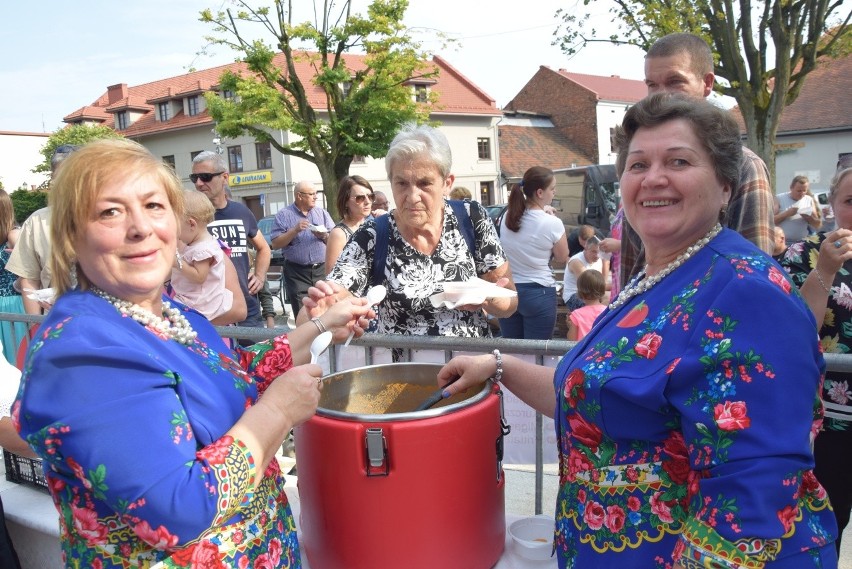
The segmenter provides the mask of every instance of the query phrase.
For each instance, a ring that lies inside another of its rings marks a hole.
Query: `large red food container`
[[[411,412],[436,388],[437,364],[400,363],[361,368],[327,376],[317,415],[295,430],[295,440],[301,513],[300,543],[312,569],[454,569],[493,568],[502,554],[505,539],[504,476],[501,463],[505,423],[502,417],[502,393],[490,384],[457,395],[426,411]],[[387,397],[389,385],[394,393],[404,383],[401,395]],[[357,412],[369,407],[370,413]]]

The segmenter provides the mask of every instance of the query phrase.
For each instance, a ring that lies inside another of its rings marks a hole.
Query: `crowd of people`
[[[438,127],[405,125],[389,145],[384,164],[394,204],[360,175],[345,176],[337,189],[336,223],[309,180],[295,183],[292,203],[277,212],[268,245],[250,209],[229,195],[227,163],[221,154],[203,151],[193,159],[189,191],[169,167],[136,142],[112,139],[56,149],[48,208],[33,213],[18,230],[8,195],[0,190],[0,287],[4,311],[45,315],[23,361],[14,342],[34,335],[0,323],[5,358],[22,369],[16,401],[0,419],[0,443],[43,458],[50,491],[58,511],[63,558],[67,566],[198,566],[198,559],[216,559],[220,566],[299,567],[299,544],[276,456],[292,428],[313,416],[323,387],[321,367],[309,362],[309,345],[320,333],[331,330],[335,342],[366,333],[491,337],[495,318],[503,338],[552,339],[560,301],[566,306],[567,339],[576,342],[555,370],[501,353],[454,357],[437,376],[446,397],[487,381],[500,384],[556,423],[560,469],[554,549],[560,568],[702,567],[833,568],[852,509],[851,459],[845,453],[852,428],[850,373],[826,371],[823,352],[850,353],[852,342],[849,261],[852,257],[852,164],[839,162],[827,197],[836,228],[824,228],[824,214],[805,177],[795,176],[787,193],[774,195],[764,163],[743,145],[732,116],[705,101],[715,82],[708,44],[692,34],[672,34],[657,41],[646,55],[647,97],[629,109],[615,138],[622,201],[608,236],[582,225],[573,251],[565,226],[551,206],[557,184],[552,170],[533,164],[510,190],[506,212],[496,226],[468,189],[456,186],[449,141]],[[268,310],[261,307],[272,248],[280,250],[294,328],[261,343],[226,344],[214,325],[263,326]],[[483,298],[453,302],[445,292],[446,283],[475,279],[491,286]],[[381,284],[387,295],[374,307],[368,306],[367,290]],[[0,526],[0,561],[11,548]],[[52,298],[29,294],[51,288]],[[565,265],[561,284],[553,272]]]

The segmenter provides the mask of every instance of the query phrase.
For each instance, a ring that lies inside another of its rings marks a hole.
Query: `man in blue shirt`
[[[316,206],[317,192],[310,181],[299,181],[294,188],[294,202],[278,211],[276,215],[270,237],[273,249],[281,248],[284,259],[284,274],[288,297],[295,317],[300,311],[302,298],[307,295],[307,290],[317,281],[326,277],[325,265],[326,243],[330,231],[335,225],[329,213],[323,208]]]

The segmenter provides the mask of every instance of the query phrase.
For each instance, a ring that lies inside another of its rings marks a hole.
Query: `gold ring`
[[[322,378],[318,378],[317,381],[317,386],[320,390],[322,388],[323,382]]]

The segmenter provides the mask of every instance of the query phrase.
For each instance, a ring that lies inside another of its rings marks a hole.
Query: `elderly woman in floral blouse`
[[[363,296],[370,286],[380,284],[387,288],[387,298],[377,307],[378,321],[377,332],[413,335],[446,335],[476,337],[490,335],[485,312],[499,318],[510,316],[517,308],[517,298],[504,295],[464,306],[434,306],[430,297],[443,291],[446,281],[464,281],[477,277],[514,290],[509,265],[492,222],[481,205],[471,201],[448,202],[444,197],[453,184],[450,147],[446,137],[436,128],[421,126],[404,128],[392,141],[385,162],[396,206],[390,214],[365,222],[349,240],[325,282],[321,281],[310,290],[300,321],[320,314],[335,301],[352,295]],[[377,251],[386,251],[385,255],[377,259]]]
[[[837,171],[830,185],[829,202],[834,211],[837,229],[819,233],[789,247],[781,263],[789,272],[814,314],[819,327],[819,335],[824,352],[852,354],[852,252],[852,167]],[[815,441],[816,476],[827,490],[841,534],[849,522],[852,508],[852,392],[852,373],[832,371],[826,374],[823,395],[826,411],[824,428]],[[840,536],[836,546],[840,551]]]
[[[768,256],[734,232],[718,225],[736,180],[741,154],[739,130],[730,115],[706,102],[673,95],[652,95],[627,110],[618,139],[624,215],[645,244],[647,267],[618,294],[588,335],[563,358],[556,371],[500,354],[456,357],[439,374],[439,385],[460,378],[444,389],[451,395],[493,376],[535,409],[555,417],[560,455],[560,484],[556,509],[556,553],[562,569],[741,568],[792,569],[837,568],[836,525],[824,492],[813,473],[812,439],[821,421],[819,390],[824,363],[816,339],[814,317],[782,270]]]

